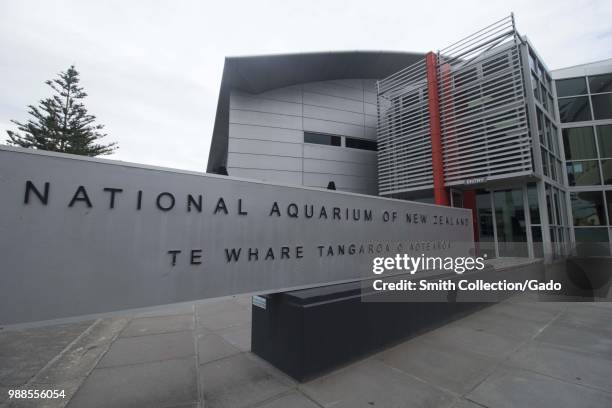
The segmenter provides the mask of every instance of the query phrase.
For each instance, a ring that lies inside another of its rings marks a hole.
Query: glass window
[[[531,224],[540,224],[540,216],[538,203],[538,199],[537,188],[535,183],[529,183],[527,187],[527,191],[529,208],[531,221]]]
[[[377,143],[374,141],[355,138],[346,137],[345,141],[346,145],[346,147],[359,149],[376,151],[377,149]]]
[[[481,254],[486,254],[490,258],[495,257],[494,231],[493,222],[493,217],[491,207],[491,199],[489,191],[478,190],[476,194],[477,215],[478,221],[478,229]]]
[[[543,169],[543,173],[545,176],[549,176],[549,170],[548,155],[546,150],[542,148],[541,147],[542,165]]]
[[[543,115],[541,111],[537,107],[537,118],[538,132],[540,136],[540,142],[544,144],[546,143],[546,140],[544,136],[543,121],[544,123]]]
[[[589,83],[590,93],[612,92],[612,74],[602,74],[604,75],[589,76]]]
[[[605,198],[608,208],[608,219],[611,225],[612,225],[612,191],[609,190],[605,192]]]
[[[603,183],[608,185],[612,185],[612,160],[602,160],[601,163],[602,170],[603,176]],[[612,203],[608,205],[612,208]]]
[[[599,153],[601,158],[612,158],[612,125],[604,125],[600,126],[597,126],[597,130],[599,147]]]
[[[542,236],[541,227],[539,226],[534,226],[532,227],[531,228],[532,234],[532,238],[534,250],[534,256],[538,258],[542,258],[543,256],[543,251]]]
[[[545,121],[545,129],[547,141],[547,145],[548,149],[552,152],[554,152],[554,146],[552,140],[552,127],[551,123],[547,118]]]
[[[307,143],[321,144],[326,145],[337,146],[341,146],[341,137],[339,136],[323,134],[306,132],[304,134],[304,142]]]
[[[573,217],[575,226],[594,226],[605,225],[606,221],[604,212],[603,195],[601,191],[593,191],[589,192],[575,192],[571,193],[571,200]]]
[[[526,235],[526,229],[523,202],[522,189],[511,189],[513,190],[494,191],[494,197],[495,215],[497,230],[498,247],[500,256],[527,256]]]
[[[568,128],[562,130],[565,153],[565,159],[570,160],[593,159],[597,158],[597,153],[593,129],[590,125],[586,127]]]
[[[532,72],[531,79],[531,83],[534,96],[536,100],[540,101],[539,87],[539,83],[537,78]]]
[[[609,255],[610,251],[608,242],[609,241],[607,228],[601,228],[593,227],[591,228],[575,228],[576,248],[577,254],[582,256]]]
[[[599,168],[599,162],[595,160],[588,161],[566,162],[568,177],[568,181],[570,186],[600,185],[601,183]]]
[[[591,98],[593,106],[593,113],[596,120],[607,119],[612,119],[612,93],[608,93],[610,94],[591,95]]]
[[[570,122],[584,121],[591,120],[591,115],[587,96],[582,97],[578,97],[558,99],[559,107],[559,113],[561,121],[565,123]]]
[[[549,155],[550,173],[550,177],[554,180],[558,181],[556,169],[556,161],[552,153]]]
[[[557,97],[580,95],[587,94],[586,82],[584,77],[580,77],[578,78],[572,78],[570,79],[556,80]]]

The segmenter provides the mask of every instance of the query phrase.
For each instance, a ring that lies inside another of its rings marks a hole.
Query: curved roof
[[[221,167],[225,167],[229,123],[229,91],[233,89],[255,94],[270,90],[303,83],[341,79],[380,79],[400,70],[424,57],[425,53],[414,53],[379,51],[341,51],[339,52],[323,52],[233,57],[227,57],[225,61],[218,102],[212,140],[207,169],[208,172],[214,172]]]

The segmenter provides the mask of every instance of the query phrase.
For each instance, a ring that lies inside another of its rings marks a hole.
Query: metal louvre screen
[[[499,179],[532,173],[531,141],[528,129],[527,113],[520,51],[521,41],[515,29],[513,17],[508,17],[470,36],[438,53],[438,78],[441,128],[445,175],[445,185],[450,186],[468,183],[472,180]]]
[[[424,59],[378,82],[378,159],[379,195],[388,195],[417,190],[429,189],[433,187],[430,128],[427,91],[426,63]]]

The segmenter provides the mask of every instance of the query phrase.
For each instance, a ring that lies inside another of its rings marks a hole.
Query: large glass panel
[[[604,210],[603,195],[601,191],[593,191],[589,192],[575,192],[571,193],[571,200],[573,217],[575,226],[594,226],[605,225],[606,220]]]
[[[559,143],[559,135],[557,127],[553,125],[551,125],[551,132],[552,146],[551,150],[553,150],[557,156],[560,156]]]
[[[542,164],[543,169],[543,173],[545,176],[549,176],[550,172],[549,171],[548,154],[546,150],[543,148],[541,148]]]
[[[552,126],[551,122],[547,119],[545,121],[545,129],[547,140],[547,145],[549,150],[554,153],[554,145],[552,141]]]
[[[612,92],[612,74],[602,74],[604,75],[589,76],[589,83],[590,93]]]
[[[582,97],[564,98],[558,99],[559,107],[559,113],[561,121],[565,123],[569,122],[586,121],[591,120],[591,115],[587,96]]]
[[[346,137],[345,141],[346,147],[351,148],[355,148],[365,150],[377,151],[377,144],[375,141],[360,139],[356,138]]]
[[[554,189],[554,195],[553,193],[554,201],[556,218],[556,222],[557,226],[562,224],[561,211],[559,200],[559,193],[557,189]]]
[[[592,227],[590,228],[575,228],[575,233],[577,254],[583,256],[593,256],[597,255],[602,256],[610,255],[608,229],[600,227]]]
[[[548,111],[548,102],[547,93],[545,88],[543,84],[541,86],[541,102],[545,110]]]
[[[543,256],[543,250],[541,226],[532,226],[531,229],[532,233],[532,237],[534,252],[534,256],[537,258],[542,258]]]
[[[612,224],[612,191],[609,190],[605,192],[605,199],[607,204],[608,210],[608,221],[611,226]]]
[[[325,145],[340,146],[341,144],[341,137],[332,135],[315,133],[305,132],[304,135],[304,142],[307,143],[321,144]]]
[[[531,224],[540,224],[540,214],[539,210],[538,199],[537,188],[535,183],[529,183],[527,187],[527,191],[529,208],[530,214]]]
[[[599,162],[596,160],[591,160],[589,161],[567,162],[566,163],[569,185],[574,186],[597,185],[601,184],[599,169]]]
[[[550,171],[550,177],[554,180],[558,181],[556,169],[556,161],[552,153],[549,155]]]
[[[591,95],[591,98],[593,106],[593,113],[596,120],[607,119],[612,119],[612,93],[608,93],[610,94]]]
[[[536,100],[540,101],[539,84],[537,77],[532,73],[531,78],[531,83],[534,96]]]
[[[478,229],[481,254],[485,254],[490,258],[495,258],[494,237],[493,217],[491,207],[491,199],[489,191],[479,190],[476,194],[477,213],[478,221]]]
[[[610,160],[602,160],[601,163],[602,170],[603,176],[603,183],[607,185],[612,185],[612,159],[608,159]],[[608,205],[612,206],[612,203]]]
[[[565,153],[566,160],[594,159],[597,158],[597,153],[593,129],[590,125],[586,127],[568,128],[562,130]]]
[[[511,189],[513,190],[494,191],[494,197],[495,215],[497,230],[497,236],[499,251],[499,255],[508,257],[517,256],[525,257],[528,256],[526,241],[526,230],[524,209],[523,204],[522,189]]]
[[[586,82],[584,77],[578,77],[580,78],[575,78],[559,80],[556,80],[557,96],[559,97],[579,95],[587,94]]]
[[[612,158],[612,125],[600,125],[602,126],[597,126],[597,130],[599,147],[599,153],[601,158]]]

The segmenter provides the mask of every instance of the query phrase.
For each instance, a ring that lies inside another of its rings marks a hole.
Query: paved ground
[[[213,407],[311,408],[322,407],[556,407],[612,407],[612,303],[584,304],[536,303],[526,294],[495,305],[310,382],[298,384],[249,352],[250,346],[250,298],[242,297],[160,309],[145,314],[19,331],[0,331],[0,407],[158,407],[162,408]],[[17,403],[6,400],[8,389],[18,387],[29,389],[66,389],[67,398],[62,400],[41,400]]]

